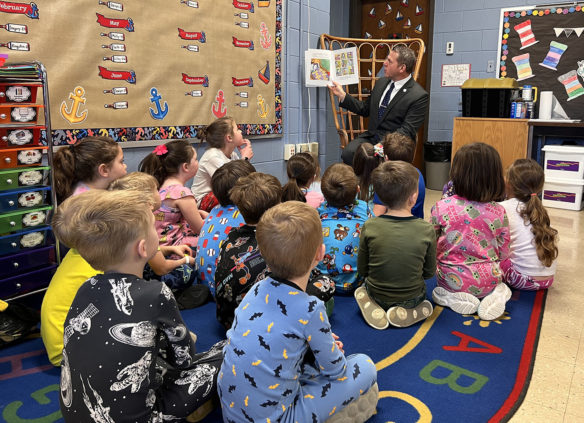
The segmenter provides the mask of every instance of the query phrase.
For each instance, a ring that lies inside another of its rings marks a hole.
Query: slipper
[[[432,314],[433,310],[432,304],[428,300],[424,300],[414,308],[406,308],[399,306],[395,306],[388,309],[387,314],[387,319],[392,326],[401,327],[408,327],[416,323],[424,320]]]
[[[501,316],[504,312],[506,302],[511,298],[512,292],[508,286],[504,283],[499,283],[493,291],[482,299],[478,308],[478,316],[483,320],[489,321],[494,320]]]
[[[354,295],[365,321],[373,328],[381,330],[385,329],[389,326],[389,322],[387,319],[386,312],[370,298],[364,285],[355,290]]]
[[[477,310],[481,301],[470,293],[462,292],[451,292],[441,287],[436,287],[432,293],[432,297],[435,303],[439,305],[448,307],[460,314],[474,314]]]
[[[367,392],[360,395],[357,399],[352,401],[346,406],[325,421],[325,423],[366,422],[375,414],[379,396],[379,390],[377,382],[369,388]]]

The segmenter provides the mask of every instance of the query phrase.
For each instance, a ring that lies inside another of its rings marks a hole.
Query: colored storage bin
[[[8,298],[20,295],[46,287],[49,283],[56,270],[57,266],[56,265],[52,265],[45,268],[39,269],[0,280],[0,298]]]
[[[38,187],[31,189],[23,189],[7,191],[0,191],[0,213],[8,212],[50,204],[50,187]]]
[[[49,226],[43,226],[43,227],[35,229],[24,231],[17,233],[0,236],[0,255],[11,254],[24,250],[45,246],[47,242],[52,242],[53,238],[52,233]]]
[[[582,193],[584,189],[584,180],[571,179],[549,178],[547,177],[544,185],[542,202],[544,206],[572,210],[581,210],[583,205],[582,202]]]
[[[0,124],[21,124],[25,123],[32,124],[37,123],[39,114],[43,113],[44,106],[33,104],[21,105],[0,105]]]
[[[8,233],[39,226],[49,223],[49,213],[53,206],[46,206],[44,207],[36,208],[32,210],[21,210],[14,212],[2,214],[0,216],[0,234]]]
[[[36,166],[41,165],[43,154],[49,147],[43,147],[8,149],[0,150],[0,169],[31,166]]]
[[[40,126],[34,127],[0,127],[0,148],[12,148],[26,146],[28,147],[32,146],[41,145],[40,141],[41,139],[41,130],[45,130],[47,128]]]
[[[44,185],[49,185],[49,177],[50,166],[43,166],[41,167],[24,168],[18,169],[0,170],[0,191],[22,187],[28,187]]]
[[[0,103],[35,103],[37,99],[38,88],[43,85],[37,84],[0,84]]]
[[[51,245],[14,254],[0,257],[0,269],[2,269],[2,277],[7,277],[15,274],[29,271],[43,266],[50,265],[55,263],[55,247]]]
[[[584,147],[579,146],[545,145],[542,149],[545,153],[544,166],[544,170],[546,177],[569,179],[584,179]]]

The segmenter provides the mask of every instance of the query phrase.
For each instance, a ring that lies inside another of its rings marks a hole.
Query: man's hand
[[[341,85],[337,82],[333,81],[332,83],[333,85],[332,86],[328,86],[329,90],[336,96],[338,97],[340,102],[343,102],[346,95],[345,91],[343,90]]]
[[[254,155],[251,143],[248,139],[244,139],[244,144],[242,144],[239,148],[242,158],[250,160],[252,159]]]

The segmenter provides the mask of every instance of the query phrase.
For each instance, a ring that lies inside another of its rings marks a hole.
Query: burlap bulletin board
[[[566,5],[549,5],[502,10],[498,76],[516,78],[520,85],[531,85],[538,88],[539,92],[552,91],[566,112],[570,119],[584,119],[584,89],[582,85],[584,78],[584,4],[571,3]]]
[[[0,31],[0,43],[9,43],[0,52],[9,54],[8,62],[38,60],[47,67],[54,144],[68,144],[88,135],[108,135],[118,141],[161,140],[172,138],[195,138],[198,129],[223,115],[233,116],[246,135],[282,134],[281,58],[282,50],[282,0],[245,1],[231,0],[133,0],[99,1],[37,0],[33,3],[0,1],[0,25],[13,24]]]

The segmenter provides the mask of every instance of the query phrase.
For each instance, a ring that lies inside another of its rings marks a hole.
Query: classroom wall
[[[284,41],[283,80],[284,132],[283,136],[276,138],[252,139],[254,154],[252,161],[257,170],[274,175],[282,182],[287,182],[286,163],[283,159],[284,144],[307,142],[308,120],[309,114],[311,119],[308,140],[319,142],[319,152],[321,167],[340,160],[339,140],[332,124],[333,137],[327,133],[327,113],[330,107],[327,103],[328,95],[323,88],[311,88],[309,93],[302,83],[304,76],[302,65],[304,53],[307,47],[317,48],[320,34],[330,32],[331,13],[330,0],[284,0]],[[124,150],[128,171],[136,171],[139,163],[154,147],[137,147]],[[335,9],[333,12],[335,25],[344,27],[348,32],[348,19],[346,15],[348,8],[348,0],[337,0]],[[196,145],[199,156],[203,154],[206,145]]]
[[[501,8],[509,8],[537,4],[531,0],[436,0],[434,8],[434,31],[432,60],[429,125],[428,136],[429,141],[452,141],[453,118],[461,115],[461,91],[459,87],[441,87],[441,69],[443,64],[471,63],[471,78],[495,78],[495,72],[487,72],[487,64],[488,60],[494,60],[496,68],[498,61],[497,54],[499,38],[498,36]],[[446,42],[454,41],[454,54],[446,56]],[[541,3],[550,4],[568,3],[553,0]]]

